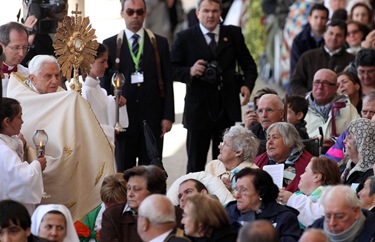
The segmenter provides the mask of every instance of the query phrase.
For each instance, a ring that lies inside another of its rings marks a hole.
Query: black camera
[[[53,14],[58,14],[63,12],[66,8],[67,0],[25,0],[25,3],[28,4],[28,11],[27,16],[33,15],[39,20],[33,31],[37,33],[45,34],[56,33],[58,25],[58,19],[53,19]]]
[[[210,61],[212,62],[207,62],[205,71],[201,77],[201,79],[211,84],[216,84],[220,75],[220,69],[217,61]]]

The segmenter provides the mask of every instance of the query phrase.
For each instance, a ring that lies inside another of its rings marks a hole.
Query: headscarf
[[[70,212],[66,206],[58,204],[50,204],[46,205],[39,205],[34,212],[31,218],[32,221],[31,226],[31,233],[37,236],[38,234],[41,222],[46,214],[51,211],[58,211],[62,213],[65,217],[66,221],[66,225],[67,233],[65,239],[64,237],[64,242],[79,242],[79,239],[75,229],[73,221]]]
[[[358,152],[358,163],[352,168],[351,168],[353,161],[350,159],[348,162],[345,170],[349,170],[348,174],[346,178],[350,176],[353,172],[357,171],[361,172],[365,172],[372,168],[375,161],[375,123],[368,119],[361,118],[355,120],[350,123],[348,129],[348,133],[353,133],[355,140],[355,147]]]

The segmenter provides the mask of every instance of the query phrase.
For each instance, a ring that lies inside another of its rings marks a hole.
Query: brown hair
[[[340,172],[337,162],[332,160],[325,157],[313,157],[310,162],[311,164],[311,169],[314,174],[318,173],[321,174],[321,184],[324,185],[336,185],[341,183]]]
[[[165,171],[154,165],[149,165],[147,166],[143,165],[139,165],[141,166],[136,166],[132,168],[128,169],[124,171],[124,177],[126,181],[127,182],[128,182],[130,177],[137,176],[144,177],[147,182],[147,190],[152,194],[166,194],[166,181],[167,179]]]
[[[226,211],[218,200],[208,195],[202,194],[196,194],[192,195],[186,197],[186,203],[191,209],[191,217],[194,222],[194,226],[201,232],[207,237],[211,235],[213,229],[219,229],[230,225],[229,219],[228,215]]]
[[[117,173],[108,176],[104,178],[100,191],[101,200],[106,204],[121,203],[123,203],[127,201],[127,197],[126,182],[122,173]]]

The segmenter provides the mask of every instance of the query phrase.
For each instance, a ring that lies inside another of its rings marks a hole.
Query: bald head
[[[335,96],[338,88],[337,81],[337,77],[336,73],[329,69],[320,69],[315,73],[313,82],[313,86],[312,95],[317,105],[322,106],[323,106],[331,102]]]
[[[277,95],[273,94],[265,94],[259,99],[257,112],[258,114],[258,118],[261,125],[264,129],[267,129],[273,123],[282,121],[284,114],[284,105],[281,98]]]
[[[300,242],[330,242],[330,241],[326,234],[322,230],[318,229],[309,229],[304,232],[299,241]]]
[[[278,230],[274,227],[273,226],[270,221],[266,220],[256,220],[245,224],[240,230],[238,235],[237,242],[245,242],[249,241],[256,242],[278,242],[279,240]]]

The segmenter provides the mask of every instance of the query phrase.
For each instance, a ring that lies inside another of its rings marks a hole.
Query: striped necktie
[[[132,51],[135,57],[136,56],[137,56],[139,49],[139,45],[138,40],[140,36],[138,34],[134,34],[132,37],[133,40],[132,45]]]

